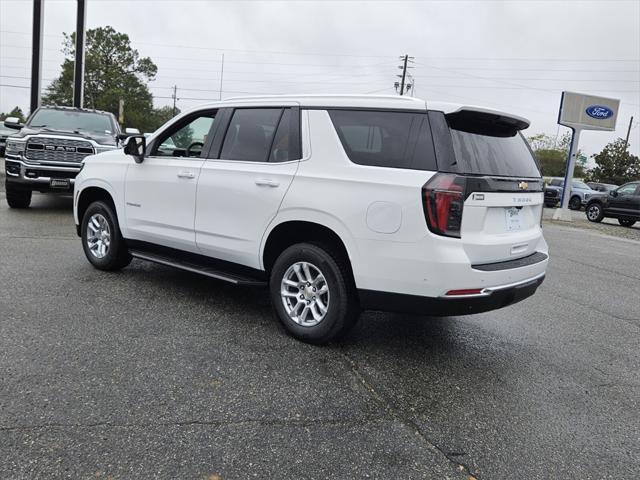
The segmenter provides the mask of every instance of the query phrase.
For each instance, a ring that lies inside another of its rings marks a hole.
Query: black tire
[[[619,218],[618,221],[620,224],[621,225],[625,227],[632,227],[636,222],[637,221],[630,218]]]
[[[604,210],[602,205],[598,202],[593,202],[588,204],[585,211],[586,216],[589,221],[594,222],[601,222],[604,217]]]
[[[581,200],[579,196],[572,196],[569,202],[569,209],[574,210],[580,210],[581,206]]]
[[[312,344],[324,344],[345,334],[354,326],[360,313],[360,308],[354,281],[348,264],[348,260],[327,246],[319,244],[301,243],[292,246],[283,251],[275,262],[270,275],[270,283],[269,287],[272,304],[276,315],[288,332],[297,339]],[[329,291],[329,299],[326,312],[317,325],[305,326],[294,321],[285,308],[281,293],[281,283],[290,267],[299,262],[307,262],[317,269],[324,277]]]
[[[128,251],[126,244],[121,234],[118,223],[117,218],[112,206],[102,201],[97,201],[90,204],[84,214],[81,224],[81,238],[83,249],[88,260],[97,269],[108,271],[112,271],[122,269],[130,263],[132,258]],[[99,258],[92,252],[88,242],[89,229],[89,223],[94,216],[98,218],[102,217],[108,226],[110,240],[108,248],[102,258]]]
[[[5,180],[6,197],[7,203],[10,208],[19,209],[25,209],[29,207],[31,202],[32,196],[32,191],[28,189],[21,188]]]
[[[549,203],[545,203],[545,207],[550,208],[555,208],[557,204],[556,202],[547,202]]]

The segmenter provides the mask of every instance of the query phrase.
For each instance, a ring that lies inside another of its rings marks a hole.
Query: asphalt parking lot
[[[267,294],[261,290],[239,289],[210,279],[135,260],[125,271],[111,274],[95,271],[86,260],[74,231],[70,199],[36,196],[29,211],[9,210],[0,193],[0,479],[45,478],[325,478],[632,479],[640,472],[640,242],[604,236],[599,232],[545,224],[552,260],[546,281],[534,297],[499,312],[445,319],[367,312],[346,340],[322,349],[291,340],[270,315]]]

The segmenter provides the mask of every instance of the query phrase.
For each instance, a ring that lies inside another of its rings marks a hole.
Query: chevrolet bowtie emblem
[[[519,189],[524,190],[528,189],[528,185],[529,186],[527,182],[526,182],[523,181],[518,184]]]

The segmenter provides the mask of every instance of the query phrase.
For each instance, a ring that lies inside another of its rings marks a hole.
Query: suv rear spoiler
[[[529,121],[520,117],[505,114],[488,110],[476,109],[471,109],[466,107],[454,112],[445,114],[447,121],[451,128],[472,133],[482,134],[494,136],[513,136],[520,131],[529,127]]]

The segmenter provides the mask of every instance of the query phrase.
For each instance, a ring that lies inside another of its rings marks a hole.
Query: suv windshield
[[[45,127],[51,129],[70,131],[79,131],[94,132],[104,134],[109,134],[113,133],[113,128],[110,117],[108,115],[100,113],[69,110],[47,109],[39,109],[30,120],[28,126],[31,127]]]

